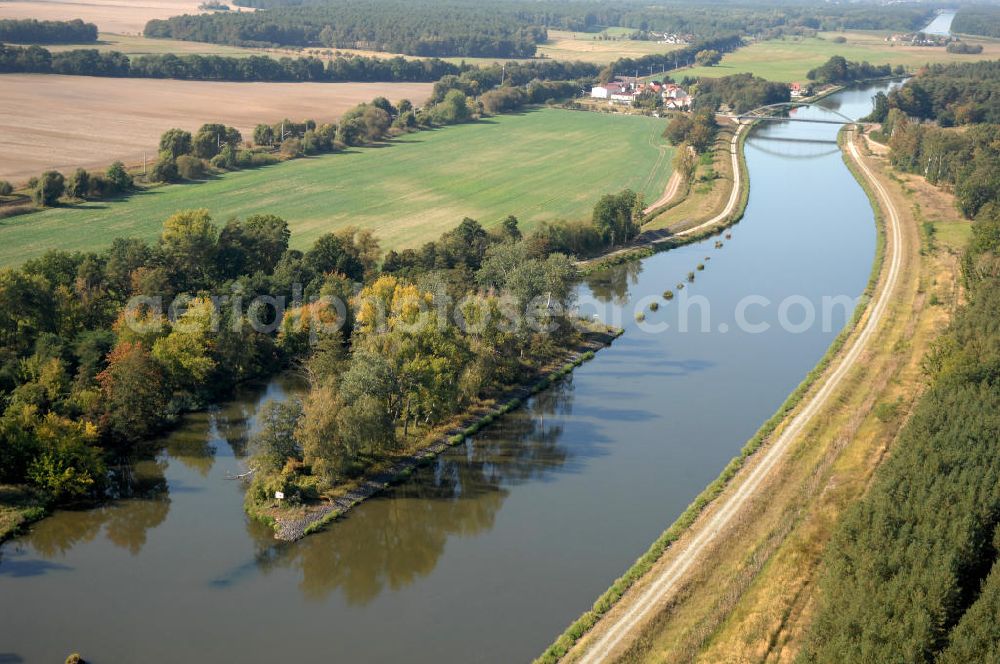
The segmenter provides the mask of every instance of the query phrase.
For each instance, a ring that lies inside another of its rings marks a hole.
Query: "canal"
[[[624,571],[719,472],[812,368],[851,315],[850,305],[864,290],[875,254],[876,234],[868,200],[841,160],[834,124],[773,123],[756,128],[745,145],[752,189],[744,219],[728,233],[596,275],[580,287],[581,312],[624,325],[626,334],[563,382],[382,497],[370,500],[324,532],[293,544],[281,544],[243,515],[241,483],[225,479],[238,471],[258,405],[302,389],[288,377],[251,389],[212,412],[193,415],[164,442],[162,453],[131,466],[123,483],[131,497],[91,510],[58,512],[0,550],[0,662],[57,662],[75,650],[96,664],[181,661],[516,662],[532,659]],[[869,112],[872,95],[885,85],[844,91],[796,114],[830,118],[832,109],[855,119]],[[678,293],[670,304],[660,298],[666,288]],[[645,322],[635,321],[635,309],[646,310]]]

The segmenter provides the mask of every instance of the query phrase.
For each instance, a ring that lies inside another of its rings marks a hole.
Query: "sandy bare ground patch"
[[[0,18],[52,20],[69,20],[79,18],[87,22],[95,23],[101,31],[134,34],[141,33],[146,23],[152,19],[162,19],[181,14],[196,14],[201,0],[22,0],[0,3]]]
[[[406,98],[419,105],[428,98],[433,84],[427,83],[245,83],[82,77],[47,75],[12,74],[0,76],[0,89],[4,90],[0,113],[0,178],[19,183],[49,168],[65,172],[77,167],[102,167],[117,159],[130,164],[141,163],[144,150],[154,159],[160,134],[174,126],[194,131],[205,122],[220,122],[237,127],[248,138],[257,123],[278,121],[286,117],[294,120],[313,119],[318,122],[333,121],[348,108],[381,95],[395,101]]]

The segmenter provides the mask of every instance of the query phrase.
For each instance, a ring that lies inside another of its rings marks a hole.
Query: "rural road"
[[[720,213],[699,225],[654,241],[653,243],[668,241],[671,237],[691,235],[722,222],[732,214],[739,202],[743,175],[740,168],[739,159],[739,142],[741,134],[745,131],[746,125],[739,124],[733,136],[730,146],[730,153],[733,173],[734,175],[733,184],[727,204]]]
[[[733,484],[736,488],[713,507],[714,513],[703,522],[697,523],[687,532],[686,543],[675,544],[674,557],[663,569],[653,572],[657,576],[634,593],[627,592],[617,607],[598,622],[591,632],[591,637],[579,644],[577,663],[588,664],[609,661],[613,653],[630,642],[638,628],[652,615],[709,545],[731,522],[776,466],[791,445],[825,405],[860,357],[882,321],[901,271],[901,231],[899,215],[883,185],[878,181],[859,153],[853,129],[848,136],[848,152],[873,188],[886,215],[887,265],[863,326],[849,341],[812,396],[807,398],[780,434],[759,452],[755,463],[751,462],[748,472],[739,475]]]
[[[643,214],[649,214],[655,209],[666,204],[672,200],[678,191],[682,178],[678,171],[674,171],[669,178],[664,192],[662,196],[643,210]]]

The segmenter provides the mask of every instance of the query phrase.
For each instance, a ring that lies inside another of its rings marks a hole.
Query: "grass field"
[[[807,72],[825,62],[833,55],[840,55],[852,61],[868,61],[874,64],[901,64],[909,68],[915,68],[928,63],[943,62],[975,61],[1000,57],[1000,41],[968,39],[968,43],[981,43],[985,49],[979,55],[961,55],[947,53],[944,48],[891,45],[883,40],[886,33],[864,32],[846,32],[842,33],[822,33],[816,38],[789,38],[756,42],[724,56],[721,64],[714,67],[698,67],[680,70],[674,77],[691,76],[719,77],[738,73],[749,72],[769,80],[786,82],[805,81]],[[848,41],[840,44],[832,42],[835,36],[843,36]]]
[[[623,57],[637,58],[654,53],[663,53],[681,48],[681,45],[659,44],[653,41],[621,40],[599,40],[597,34],[553,30],[549,30],[549,40],[538,48],[538,56],[558,60],[578,60],[600,64],[606,64]],[[628,31],[611,27],[607,32],[613,36]]]
[[[160,135],[172,126],[194,131],[205,122],[221,122],[239,128],[247,137],[259,122],[277,122],[286,117],[296,120],[334,121],[346,109],[383,94],[394,101],[405,98],[421,105],[431,93],[431,83],[250,83],[85,77],[27,74],[0,74],[3,102],[0,106],[0,179],[21,182],[50,168],[68,172],[76,167],[103,168],[116,159],[131,164],[141,164],[143,151],[154,159]]]
[[[354,149],[347,153],[297,160],[266,168],[227,174],[206,182],[167,186],[139,193],[124,201],[91,203],[12,218],[0,222],[0,265],[14,265],[53,249],[80,250],[104,248],[115,237],[129,236],[155,240],[164,219],[177,210],[206,207],[220,225],[232,216],[274,212],[290,221],[293,247],[308,247],[319,235],[349,224],[374,229],[386,248],[413,247],[437,237],[469,215],[488,226],[513,213],[527,229],[544,220],[588,218],[599,195],[630,187],[653,200],[662,192],[669,177],[673,150],[661,139],[662,119],[545,109],[405,136],[383,147]]]
[[[94,48],[100,51],[117,51],[131,56],[144,55],[160,55],[170,53],[178,55],[213,55],[241,57],[271,53],[276,57],[287,55],[294,56],[296,52],[289,50],[247,48],[202,42],[196,42],[165,39],[152,39],[134,35],[100,32],[97,44],[67,44],[43,45],[48,51],[55,52],[85,48]]]

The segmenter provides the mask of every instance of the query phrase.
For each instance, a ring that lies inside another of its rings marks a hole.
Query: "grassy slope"
[[[347,153],[297,160],[271,167],[227,174],[207,182],[167,186],[139,193],[124,201],[87,203],[76,207],[53,209],[0,222],[0,265],[16,264],[51,249],[81,250],[101,248],[117,237],[132,236],[155,240],[166,217],[181,209],[206,207],[220,224],[232,216],[274,212],[291,222],[293,247],[306,247],[322,233],[350,224],[373,228],[387,248],[418,246],[457,224],[466,215],[488,226],[513,213],[527,229],[544,220],[587,218],[598,196],[630,186],[652,200],[662,192],[670,175],[672,151],[660,137],[663,122],[647,118],[546,109],[409,135],[380,148],[353,149]]]
[[[751,511],[714,547],[667,610],[650,623],[621,662],[697,661],[706,663],[740,661],[792,661],[812,612],[815,570],[838,517],[861,494],[925,381],[920,359],[957,304],[956,281],[961,231],[952,232],[955,244],[941,237],[932,251],[918,231],[922,220],[950,228],[961,223],[947,195],[910,179],[906,187],[899,188],[885,180],[904,219],[904,264],[900,283],[882,329],[863,362],[803,435]],[[943,305],[930,305],[933,294]]]
[[[700,76],[717,77],[746,72],[774,81],[805,81],[808,70],[821,65],[833,55],[840,55],[852,61],[868,61],[874,64],[900,64],[913,68],[932,62],[972,61],[1000,57],[1000,40],[967,40],[971,43],[981,43],[984,47],[983,53],[978,55],[948,54],[944,48],[892,46],[883,41],[884,33],[866,32],[848,32],[844,33],[823,33],[817,38],[792,38],[757,42],[726,55],[718,67],[697,67],[680,71],[674,76]],[[838,35],[846,37],[847,43],[837,44],[831,40]]]

